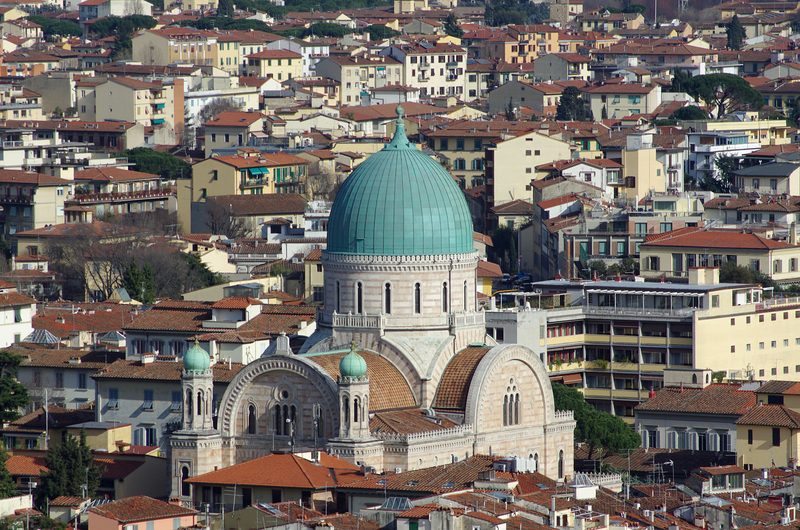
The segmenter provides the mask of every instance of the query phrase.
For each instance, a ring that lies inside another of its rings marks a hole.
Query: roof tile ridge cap
[[[304,458],[302,463],[298,459],[302,458],[293,453],[291,455],[292,459],[308,482],[312,487],[316,487],[314,483],[305,471],[304,466],[305,461]]]

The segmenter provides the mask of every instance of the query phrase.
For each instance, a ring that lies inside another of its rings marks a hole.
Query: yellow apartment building
[[[245,75],[267,78],[271,77],[279,81],[284,81],[302,76],[302,55],[288,50],[263,50],[246,56]]]
[[[132,58],[147,65],[169,64],[175,62],[189,63],[199,65],[216,66],[234,75],[238,75],[240,67],[239,38],[235,34],[178,27],[164,27],[166,28],[147,30],[132,38]]]
[[[791,284],[800,281],[800,246],[765,238],[751,233],[743,233],[737,230],[713,229],[707,230],[695,227],[690,227],[648,236],[639,248],[641,275],[648,277],[687,277],[690,270],[694,267],[719,267],[725,262],[731,262],[764,273],[780,284]]]
[[[191,210],[193,204],[205,202],[206,198],[224,195],[255,195],[281,193],[304,193],[309,161],[285,152],[265,153],[246,148],[239,150],[239,154],[209,158],[193,165],[191,179],[185,179],[178,182],[178,208],[179,222],[185,227],[191,226]]]
[[[164,124],[172,129],[183,123],[184,113],[182,80],[176,80],[176,85],[166,85],[160,81],[148,82],[126,77],[111,77],[104,83],[94,88],[96,106],[95,117],[96,121],[123,121],[139,123],[146,127]]]
[[[789,133],[790,129],[785,119],[760,119],[757,112],[747,113],[748,119],[744,121],[734,121],[714,120],[691,122],[686,122],[685,127],[696,132],[746,132],[751,143],[760,142],[763,147],[774,145],[781,145],[791,143],[792,139]]]

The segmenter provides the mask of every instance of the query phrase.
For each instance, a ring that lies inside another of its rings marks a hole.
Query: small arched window
[[[507,394],[505,397],[504,395],[503,410],[503,414],[502,412],[503,420],[503,426],[507,426],[509,424],[508,419],[508,411],[509,407],[508,406],[509,397]]]
[[[254,404],[250,404],[248,408],[247,426],[247,430],[248,434],[256,434],[256,412]]]
[[[391,314],[391,287],[390,283],[386,283],[384,289],[384,312],[387,314]]]
[[[188,466],[183,466],[181,469],[181,492],[182,496],[187,497],[191,495],[191,485],[186,481],[189,477],[189,470]]]
[[[274,410],[274,434],[279,435],[281,434],[282,418],[281,413],[281,409],[280,405],[275,405]]]
[[[360,401],[357,397],[353,401],[353,422],[356,423],[359,421],[359,417]]]
[[[560,449],[559,453],[558,466],[558,478],[564,478],[564,451]]]
[[[357,282],[356,305],[356,313],[360,314],[363,313],[363,287],[361,282]]]
[[[693,384],[697,384],[697,376],[698,375],[694,374],[692,376],[692,382]]]
[[[468,285],[467,281],[464,281],[463,288],[463,307],[464,311],[468,311]]]
[[[417,315],[421,313],[421,287],[420,283],[416,283],[414,287],[414,311]]]
[[[538,453],[536,453],[533,455],[534,463],[534,471],[538,471],[539,457]]]
[[[448,290],[447,283],[445,282],[443,283],[442,294],[442,311],[446,313],[448,310]]]
[[[336,304],[335,309],[337,313],[341,312],[341,288],[340,283],[337,279],[336,286]]]
[[[196,411],[198,416],[203,414],[203,393],[204,392],[200,391],[197,394],[197,407]]]
[[[186,406],[187,410],[186,411],[188,416],[191,417],[193,408],[193,402],[192,395],[190,390],[187,390],[186,397]]]
[[[282,435],[288,435],[290,427],[289,426],[290,422],[291,422],[289,413],[289,409],[287,405],[284,405],[282,409],[283,415]]]
[[[521,396],[517,393],[514,398],[514,424],[518,426],[520,422],[519,419],[520,397]]]

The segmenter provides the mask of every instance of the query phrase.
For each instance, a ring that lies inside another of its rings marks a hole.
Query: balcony
[[[67,201],[67,203],[74,204],[85,204],[108,203],[138,201],[152,199],[159,199],[176,195],[176,190],[171,187],[165,187],[153,190],[129,192],[123,193],[107,193],[77,194],[74,198]]]
[[[23,204],[31,204],[33,197],[29,195],[18,195],[4,194],[0,194],[0,203]]]
[[[446,68],[456,68],[458,67],[458,63],[456,62],[447,62],[446,64]]]

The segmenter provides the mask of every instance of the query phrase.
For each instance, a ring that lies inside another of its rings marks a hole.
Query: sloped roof
[[[370,379],[370,412],[374,412],[399,408],[412,407],[416,405],[416,401],[407,381],[400,371],[388,359],[371,352],[361,350],[357,352],[365,359],[367,366],[367,374]],[[321,366],[335,381],[340,376],[339,367],[339,362],[350,350],[329,353],[313,354],[306,354],[303,356]]]
[[[275,453],[221,469],[189,478],[187,482],[195,484],[218,484],[303,489],[321,489],[338,485],[337,475],[332,469],[339,469],[353,471],[357,468],[348,462],[338,459],[326,459],[326,465],[320,465],[293,454],[283,454]]]
[[[443,373],[433,401],[433,407],[439,409],[462,410],[466,408],[468,393],[472,378],[479,363],[489,351],[490,347],[467,347],[459,352],[450,360]]]
[[[740,415],[756,404],[756,397],[754,392],[748,391],[742,391],[740,385],[713,384],[701,389],[693,388],[680,389],[676,388],[664,388],[658,391],[655,396],[636,406],[636,411],[678,412],[708,414],[723,414]]]
[[[135,496],[92,507],[90,511],[105,518],[112,519],[124,524],[149,520],[190,516],[199,513],[195,510],[157,500],[147,496]]]
[[[263,215],[300,214],[304,213],[307,204],[305,198],[301,195],[294,193],[281,194],[241,195],[229,195],[215,196],[207,199],[222,205],[227,209],[231,208],[239,215]]]
[[[640,247],[676,247],[754,250],[764,251],[795,247],[784,242],[767,239],[755,234],[724,230],[702,230],[698,228],[677,229],[670,232],[648,236]]]
[[[760,405],[752,408],[734,422],[738,425],[753,425],[777,427],[785,427],[794,429],[800,428],[800,413],[781,405]]]

